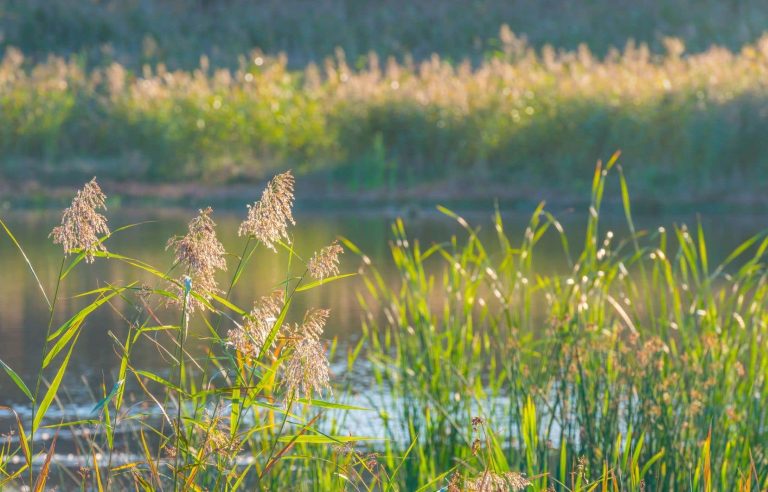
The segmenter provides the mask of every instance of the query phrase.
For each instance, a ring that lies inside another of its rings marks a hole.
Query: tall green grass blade
[[[323,285],[342,279],[351,277],[357,275],[357,273],[351,273],[347,274],[342,274],[329,277],[311,282],[300,286],[295,289],[295,292],[302,292],[310,290]]]
[[[69,350],[62,361],[41,402],[35,415],[32,428],[32,434],[34,435],[57,393],[67,368],[79,335],[79,333],[75,335],[75,336],[70,345]]]
[[[29,389],[19,375],[9,366],[5,362],[0,359],[0,365],[12,380],[15,384],[27,397],[30,401],[34,401],[34,398],[32,394]]]
[[[4,221],[0,218],[0,226],[2,226],[7,235],[16,247],[24,259],[30,271],[34,277],[40,291],[49,309],[51,309],[52,305],[38,276],[31,262],[21,246]]]

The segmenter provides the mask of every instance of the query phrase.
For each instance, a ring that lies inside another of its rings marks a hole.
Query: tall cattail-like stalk
[[[338,240],[334,242],[315,253],[309,261],[307,265],[308,270],[311,276],[319,280],[339,274],[339,257],[344,251],[341,245],[338,244]]]
[[[248,215],[246,220],[241,223],[238,234],[242,236],[253,236],[269,248],[276,252],[275,244],[281,240],[290,241],[287,230],[289,224],[295,225],[292,213],[292,209],[294,198],[294,178],[289,170],[274,177],[267,185],[260,200],[252,205],[248,205]]]
[[[93,263],[96,252],[107,250],[99,239],[99,234],[110,234],[106,218],[97,211],[101,209],[106,210],[105,200],[106,196],[100,188],[95,177],[92,180],[84,185],[83,189],[78,191],[69,208],[65,209],[62,215],[61,225],[54,228],[49,235],[53,240],[54,244],[61,244],[66,254],[80,249],[85,255],[85,262]]]
[[[220,292],[215,276],[217,270],[226,270],[225,249],[216,236],[215,223],[211,218],[212,208],[208,207],[200,212],[188,225],[188,233],[182,237],[173,237],[169,239],[166,249],[174,249],[175,259],[185,269],[186,273],[191,279],[191,285],[195,292],[209,301],[212,295]],[[204,307],[203,303],[189,295],[187,310],[191,313],[195,307]],[[176,287],[180,304],[185,293],[182,288]],[[179,284],[185,284],[182,280]]]

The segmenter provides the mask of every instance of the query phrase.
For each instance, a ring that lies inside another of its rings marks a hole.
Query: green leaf
[[[228,300],[222,297],[212,293],[212,298],[221,304],[240,315],[243,316],[248,313]]]
[[[41,427],[43,428],[54,428],[69,427],[81,425],[94,425],[102,423],[100,420],[92,419],[84,419],[86,420],[81,420],[69,422],[65,422],[57,424],[52,424]]]
[[[258,358],[260,359],[264,356],[266,352],[272,345],[284,321],[292,301],[292,297],[289,297],[284,305],[280,314],[278,318],[275,322],[271,330],[262,347]]]
[[[141,370],[132,370],[135,374],[143,376],[164,386],[176,392],[184,394],[185,396],[189,396],[186,392],[174,384],[166,380],[159,376],[149,372]]]
[[[41,292],[50,310],[52,305],[46,294],[42,284],[35,270],[26,254],[19,243],[11,232],[10,230],[2,219],[0,219],[0,225],[5,231],[8,236],[17,248],[27,264],[31,272],[34,277]]]
[[[373,409],[331,402],[311,399],[300,398],[295,400],[295,401],[299,403],[316,407],[331,409],[349,410],[366,411],[373,411]]]
[[[26,385],[17,373],[9,366],[5,362],[0,359],[0,365],[14,382],[19,389],[28,397],[30,401],[34,401],[34,398]]]
[[[90,314],[112,298],[136,284],[136,281],[128,286],[113,290],[110,294],[104,296],[91,303],[80,311],[52,334],[47,341],[52,341],[61,334],[61,337],[45,356],[43,363],[44,368],[48,366],[51,362],[74,336],[79,333],[79,330],[85,320]]]
[[[78,338],[80,334],[78,334],[70,345],[69,351],[60,366],[45,395],[36,413],[32,428],[32,433],[33,435],[45,415],[53,400],[61,383]]]
[[[337,280],[357,275],[357,273],[351,273],[347,274],[342,274],[331,277],[326,278],[312,282],[296,288],[296,292],[300,292],[309,290],[314,288],[331,282]]]

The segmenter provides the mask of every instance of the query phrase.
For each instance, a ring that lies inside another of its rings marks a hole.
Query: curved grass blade
[[[337,403],[320,400],[301,398],[294,400],[299,403],[312,406],[317,407],[329,409],[350,410],[363,411],[373,411],[373,409],[368,408]]]
[[[133,372],[137,375],[141,375],[166,387],[174,391],[182,394],[188,397],[191,396],[183,390],[178,386],[153,373],[141,370],[136,370],[132,368]]]
[[[98,244],[101,244],[111,237],[113,235],[119,232],[141,225],[156,222],[154,221],[146,221],[127,225],[119,228],[102,237],[98,239]],[[74,268],[78,264],[85,258],[85,252],[79,252],[77,256],[67,267],[61,274],[60,279],[63,280]],[[100,252],[103,254],[101,255],[95,255],[98,256],[110,256],[109,253]]]
[[[26,254],[17,240],[5,223],[1,218],[0,220],[0,226],[2,226],[6,233],[19,251],[22,256],[27,264],[36,281],[39,288],[50,310],[52,305],[35,270]]]
[[[61,337],[46,355],[43,362],[43,368],[47,367],[65,346],[70,339],[80,332],[80,328],[85,320],[90,314],[112,298],[136,284],[136,281],[128,286],[113,290],[110,294],[101,297],[84,308],[53,333],[49,337],[48,341],[52,341],[60,335]]]
[[[247,312],[234,304],[230,301],[222,297],[212,293],[212,298],[221,304],[238,314],[242,316],[247,314]]]
[[[0,367],[2,367],[8,375],[13,381],[20,390],[28,397],[30,401],[34,401],[34,398],[31,392],[18,374],[9,366],[5,362],[0,359]]]
[[[381,437],[363,436],[335,435],[313,435],[300,434],[296,435],[288,435],[282,436],[277,440],[280,442],[290,442],[310,444],[336,444],[352,442],[369,441],[385,441],[386,439]]]
[[[357,275],[357,273],[349,273],[347,274],[342,274],[331,277],[329,277],[319,280],[300,286],[295,289],[296,292],[300,292],[309,290],[314,288],[334,281],[353,276]]]
[[[36,414],[33,422],[32,431],[33,435],[44,417],[58,390],[64,375],[78,338],[79,338],[79,332],[73,341],[70,345],[69,351],[63,360],[42,401]]]
[[[16,411],[9,407],[5,406],[0,406],[0,409],[4,409],[14,414],[16,420],[18,433],[19,433],[19,439],[22,451],[24,455],[27,466],[31,466],[32,460],[31,455],[31,451],[29,445],[29,441],[25,433],[23,423],[22,425],[21,419]],[[0,482],[0,490],[2,487],[2,485],[6,482]]]

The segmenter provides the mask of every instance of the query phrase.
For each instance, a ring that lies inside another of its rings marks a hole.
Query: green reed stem
[[[175,448],[173,490],[177,491],[179,470],[179,460],[181,452],[180,448],[182,427],[182,409],[184,397],[183,392],[184,362],[184,344],[186,336],[188,317],[187,313],[189,296],[191,295],[191,289],[187,289],[185,285],[184,289],[185,293],[182,309],[181,323],[179,329],[179,335],[177,339],[179,350],[178,367],[179,365],[178,376],[177,406]]]
[[[34,425],[40,386],[42,381],[43,369],[43,362],[47,353],[48,343],[53,321],[60,287],[62,279],[61,276],[66,258],[64,254],[61,261],[53,298],[50,304],[49,318],[40,358],[41,363],[37,374],[34,394],[34,398],[32,402],[31,417],[31,429],[29,439],[30,456],[34,458],[34,441],[36,429]],[[34,476],[32,463],[29,463],[30,490],[34,485]]]

